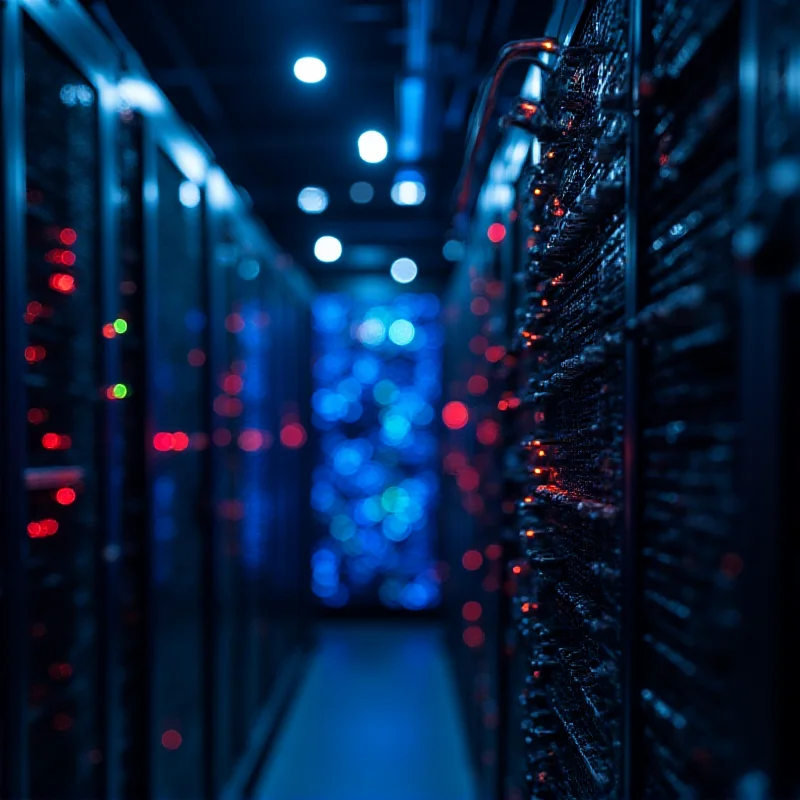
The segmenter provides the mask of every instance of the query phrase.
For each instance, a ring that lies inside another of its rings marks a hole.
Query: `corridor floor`
[[[371,622],[327,627],[320,634],[319,645],[254,795],[257,800],[476,800],[453,677],[439,630],[421,625]]]

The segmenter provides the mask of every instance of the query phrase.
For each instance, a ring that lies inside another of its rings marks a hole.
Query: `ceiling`
[[[553,0],[242,0],[105,0],[108,11],[181,115],[198,130],[232,180],[245,189],[279,245],[323,283],[367,272],[386,273],[393,259],[406,255],[418,262],[421,278],[443,279],[450,268],[441,251],[449,227],[453,192],[463,153],[466,120],[479,82],[504,40],[542,34]],[[397,170],[405,165],[397,158],[401,129],[418,111],[422,121],[411,137],[419,151],[412,164],[424,177],[427,197],[419,207],[400,207],[391,202],[390,191]],[[357,137],[368,128],[381,131],[389,141],[389,156],[382,164],[367,164],[358,158]],[[296,58],[314,54],[327,64],[327,78],[319,84],[302,84],[292,74]],[[297,193],[306,185],[323,187],[331,198],[327,209],[320,215],[305,215],[297,206]],[[343,257],[333,264],[322,264],[313,257],[313,244],[320,235],[335,235],[344,245]],[[422,79],[425,99],[414,108],[403,102],[403,78]],[[372,203],[356,206],[348,192],[355,181],[369,181],[376,191]],[[511,79],[509,91],[520,84]]]

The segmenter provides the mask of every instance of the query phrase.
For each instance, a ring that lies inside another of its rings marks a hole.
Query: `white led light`
[[[388,155],[388,145],[385,137],[377,131],[371,130],[363,133],[358,140],[358,147],[360,156],[366,163],[378,163],[383,161]]]
[[[330,236],[322,236],[316,242],[314,248],[314,255],[320,261],[327,263],[331,263],[336,261],[342,256],[342,247],[341,243],[337,238]]]
[[[179,200],[182,206],[189,208],[194,208],[198,206],[201,200],[201,194],[200,190],[196,184],[190,181],[185,181],[180,184],[179,191]]]
[[[300,191],[297,202],[300,209],[306,213],[311,214],[318,214],[323,212],[328,206],[328,195],[326,191],[318,187],[306,187]]]
[[[416,278],[418,271],[416,263],[411,258],[399,258],[392,265],[390,271],[392,277],[397,283],[406,284],[411,282]]]
[[[355,182],[350,189],[350,197],[353,202],[359,204],[365,204],[371,202],[374,196],[374,190],[371,184],[364,182]]]
[[[392,188],[391,193],[391,198],[397,205],[408,206],[418,205],[422,203],[426,194],[424,185],[420,182],[416,181],[403,180],[395,183]]]
[[[295,62],[294,69],[294,73],[297,79],[305,83],[317,83],[323,80],[327,73],[325,64],[319,59],[315,57],[302,57]]]

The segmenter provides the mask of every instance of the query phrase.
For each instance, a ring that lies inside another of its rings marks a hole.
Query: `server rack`
[[[4,797],[214,797],[245,792],[297,675],[309,639],[304,603],[308,557],[307,482],[310,447],[285,448],[279,435],[285,416],[308,428],[301,402],[308,390],[310,286],[299,268],[283,269],[280,252],[203,146],[182,124],[131,51],[121,51],[78,3],[13,0],[0,8],[2,43],[2,357],[2,503],[4,519],[0,585],[3,626],[0,792]],[[284,315],[271,336],[294,347],[264,347],[273,304]],[[219,388],[239,361],[249,367],[251,378]],[[243,613],[237,646],[229,647],[237,612]],[[226,244],[238,250],[231,264],[224,257]],[[242,480],[231,487],[229,467]]]
[[[492,270],[485,237],[492,220],[481,210],[481,199],[517,191],[521,247],[516,262],[515,302],[498,321],[520,315],[494,342],[523,353],[511,386],[522,407],[505,440],[507,476],[524,467],[516,514],[505,530],[508,577],[523,576],[508,607],[523,660],[509,663],[508,725],[496,797],[659,797],[791,796],[800,781],[785,745],[797,710],[796,686],[787,678],[797,565],[790,475],[797,430],[787,404],[797,346],[797,118],[798,18],[786,3],[690,2],[559,2],[547,30],[561,51],[550,79],[532,70],[521,94],[535,108],[532,119],[517,100],[508,119],[528,132],[539,156],[516,187],[505,138],[495,155],[471,222],[465,263],[455,276],[451,294],[465,313],[470,264],[481,274]],[[462,324],[450,324],[449,346],[460,354],[467,346]],[[450,358],[452,387],[474,367]],[[586,392],[594,385],[598,402],[587,418]],[[475,674],[462,647],[463,669]],[[494,385],[505,389],[507,377],[499,373]]]

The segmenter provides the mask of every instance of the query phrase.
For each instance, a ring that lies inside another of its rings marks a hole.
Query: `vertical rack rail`
[[[27,677],[28,673],[28,642],[26,498],[20,466],[24,461],[26,446],[24,419],[23,351],[25,346],[21,321],[24,307],[24,257],[25,243],[23,201],[25,197],[24,114],[24,79],[21,36],[22,16],[18,1],[10,0],[0,5],[0,177],[0,224],[2,231],[0,242],[0,391],[0,489],[3,512],[0,558],[0,603],[3,649],[0,665],[2,676],[2,701],[0,707],[0,797],[28,797]]]
[[[630,0],[628,23],[629,80],[626,181],[626,208],[625,318],[628,324],[628,335],[625,347],[625,398],[623,464],[625,496],[622,570],[623,692],[623,755],[622,796],[631,800],[643,796],[643,730],[641,714],[641,578],[641,490],[639,486],[641,426],[639,415],[641,388],[641,360],[644,354],[640,337],[634,333],[636,317],[643,304],[643,263],[648,251],[647,190],[648,185],[646,139],[648,128],[643,117],[647,116],[647,106],[642,91],[652,59],[651,28],[651,0]]]

